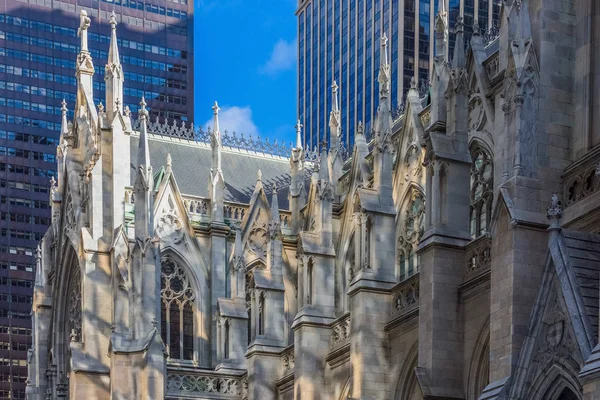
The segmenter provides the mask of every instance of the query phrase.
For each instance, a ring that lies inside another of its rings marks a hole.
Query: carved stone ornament
[[[266,257],[267,243],[268,238],[267,227],[266,223],[258,223],[257,221],[254,225],[250,233],[248,240],[248,246],[249,250],[258,256],[258,257],[262,258]]]
[[[550,207],[547,210],[547,218],[551,220],[557,220],[561,218],[563,210],[561,201],[559,200],[558,196],[555,192],[552,196],[551,201]]]
[[[486,123],[485,114],[481,98],[478,94],[474,94],[471,98],[469,102],[469,126],[470,130],[475,131],[480,131]]]
[[[159,238],[166,244],[176,244],[180,243],[183,239],[184,235],[183,229],[183,225],[179,218],[174,211],[170,211],[160,217],[157,224],[156,231]]]
[[[405,180],[408,181],[413,177],[420,176],[422,170],[421,153],[420,147],[413,143],[408,148],[406,152],[404,160],[405,164],[406,171]]]

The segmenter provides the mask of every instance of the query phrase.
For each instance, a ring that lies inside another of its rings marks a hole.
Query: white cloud
[[[252,109],[248,106],[244,107],[232,106],[231,107],[225,106],[219,109],[219,127],[222,134],[227,130],[230,133],[235,132],[239,134],[243,133],[246,137],[250,136],[255,138],[258,134],[258,130],[252,119]],[[202,125],[205,127],[213,127],[213,118],[211,118]]]
[[[295,68],[297,57],[297,38],[289,42],[280,38],[274,46],[269,59],[262,68],[262,72],[271,75],[275,75],[280,72],[289,70]]]

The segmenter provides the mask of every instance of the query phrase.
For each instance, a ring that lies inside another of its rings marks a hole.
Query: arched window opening
[[[470,221],[470,233],[472,238],[476,238],[486,233],[488,229],[491,212],[493,185],[493,163],[488,153],[484,150],[480,148],[476,148],[472,153],[471,177],[470,184],[471,188],[470,197],[471,202]]]
[[[161,333],[166,343],[170,359],[183,360],[193,360],[194,350],[194,304],[195,296],[189,278],[181,266],[171,259],[165,257],[161,264]]]
[[[81,303],[82,299],[81,294],[81,273],[78,266],[73,266],[69,277],[68,306],[68,328],[67,333],[70,338],[70,342],[82,342],[82,311]]]
[[[573,391],[568,388],[564,388],[557,400],[578,400],[578,398],[573,392]]]
[[[402,281],[414,275],[419,269],[420,259],[416,252],[420,240],[424,231],[425,203],[424,198],[420,192],[414,190],[410,202],[408,202],[404,211],[398,239],[397,252],[398,256],[397,275],[399,281]]]
[[[248,316],[248,327],[247,331],[248,335],[248,346],[254,338],[253,321],[255,316],[252,305],[254,298],[254,281],[252,272],[246,273],[246,295],[245,299],[246,303],[246,308]]]
[[[265,295],[261,294],[259,298],[258,315],[258,334],[260,335],[264,335],[265,331],[264,327],[265,321]]]
[[[306,300],[306,304],[311,305],[313,300],[313,269],[314,264],[312,258],[310,258],[308,263],[307,270],[307,285]]]
[[[364,261],[364,265],[365,269],[369,269],[371,266],[371,259],[372,237],[372,219],[370,216],[366,216],[365,227],[365,246]]]
[[[229,355],[230,339],[229,337],[230,333],[230,324],[228,320],[224,322],[224,337],[223,358],[225,359],[229,359]]]

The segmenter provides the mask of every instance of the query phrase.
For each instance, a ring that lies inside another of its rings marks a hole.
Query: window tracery
[[[472,153],[471,177],[470,184],[471,191],[470,196],[471,201],[470,220],[470,233],[472,238],[476,238],[486,233],[488,228],[491,215],[492,196],[493,186],[493,164],[491,158],[487,152],[480,148],[476,148]]]
[[[161,334],[167,345],[170,359],[189,360],[193,360],[194,348],[194,305],[195,295],[188,277],[183,268],[170,258],[164,258],[161,264]]]
[[[68,300],[68,330],[71,342],[81,342],[82,336],[81,299],[81,273],[78,266],[74,266],[72,270],[70,278]]]
[[[403,214],[403,219],[398,239],[398,274],[399,282],[406,279],[418,272],[419,259],[416,253],[417,248],[424,231],[425,204],[425,200],[422,194],[414,189],[411,200],[408,203]]]

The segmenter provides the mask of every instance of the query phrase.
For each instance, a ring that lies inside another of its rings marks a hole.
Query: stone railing
[[[392,306],[391,311],[392,317],[394,317],[405,314],[418,308],[419,304],[419,275],[418,273],[398,284],[394,289],[392,295]]]
[[[292,147],[292,143],[287,144],[276,140],[271,142],[268,138],[264,140],[259,137],[255,138],[234,132],[230,133],[226,130],[221,133],[222,145],[232,148],[284,157],[289,157]],[[175,121],[171,123],[159,121],[158,116],[148,122],[148,131],[155,134],[210,144],[212,135],[211,128],[206,129],[194,127],[194,125]],[[138,120],[133,121],[133,129],[138,132],[140,123],[138,118]]]
[[[248,205],[241,204],[237,203],[224,203],[224,216],[226,219],[240,221],[244,218],[248,210]]]
[[[202,398],[209,397],[212,399],[237,399],[242,400],[247,394],[247,383],[246,378],[219,374],[214,371],[168,371],[166,384],[167,390],[167,396],[174,396],[197,397]]]
[[[189,214],[204,215],[210,215],[210,199],[205,199],[186,196],[183,196],[184,205],[186,210]]]
[[[483,235],[468,244],[466,248],[465,257],[465,277],[468,278],[478,275],[479,273],[490,269],[491,263],[491,238],[487,235]]]
[[[498,74],[500,72],[499,69],[499,54],[493,54],[489,59],[485,61],[485,67],[488,77],[489,80],[493,80]]]
[[[348,343],[349,343],[351,332],[351,319],[349,313],[332,322],[331,330],[331,348],[338,348]]]
[[[281,354],[281,375],[283,378],[294,371],[295,361],[294,347],[295,346],[291,345],[284,350]]]
[[[567,207],[583,199],[600,190],[600,161],[600,153],[595,151],[586,156],[581,160],[571,166],[565,171],[564,178],[563,194],[564,198],[564,206]]]

